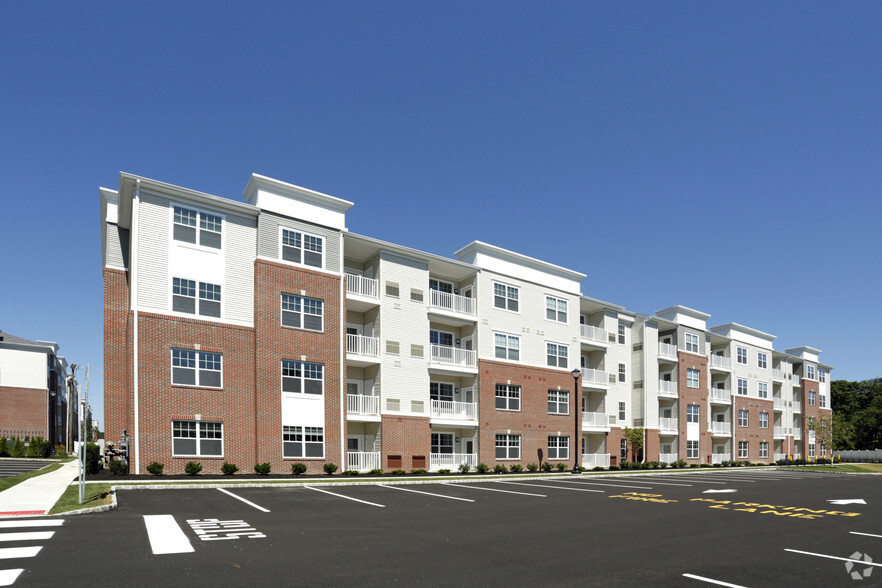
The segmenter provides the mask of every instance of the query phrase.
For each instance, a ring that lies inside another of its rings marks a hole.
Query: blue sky
[[[103,333],[98,186],[116,187],[120,170],[239,200],[252,171],[354,201],[347,225],[355,232],[445,256],[477,239],[586,273],[582,292],[645,314],[678,303],[712,314],[709,325],[737,322],[778,336],[776,349],[806,345],[823,349],[822,360],[837,367],[833,379],[880,378],[880,344],[882,129],[882,2],[616,2],[341,2],[0,3],[0,237],[0,329],[22,337],[57,341],[70,361],[91,366],[90,401],[103,423]]]

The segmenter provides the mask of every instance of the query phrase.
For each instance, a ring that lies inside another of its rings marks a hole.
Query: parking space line
[[[865,533],[857,532],[849,532],[852,534],[866,536],[874,537],[878,538],[882,538],[882,535]]]
[[[257,509],[263,512],[270,512],[269,510],[254,503],[248,500],[234,494],[222,488],[218,488],[218,490]]]
[[[172,515],[144,515],[143,517],[151,548],[153,554],[163,554],[186,553],[195,551],[189,540]]]
[[[60,526],[64,523],[64,519],[33,519],[35,520],[7,521],[0,521],[0,528],[16,528],[33,527],[56,526]]]
[[[0,559],[10,559],[30,557],[36,556],[42,548],[42,546],[34,546],[32,547],[0,548]]]
[[[0,586],[11,586],[15,582],[18,577],[24,570],[22,567],[17,569],[0,570]]]
[[[849,558],[816,553],[790,549],[785,549],[785,551],[818,557],[850,562],[868,566],[882,567],[882,563],[869,562],[862,560],[857,560]]]
[[[693,484],[678,483],[668,482],[660,482],[655,480],[651,480],[648,482],[657,485],[683,486],[687,487],[691,487]],[[610,477],[609,479],[613,479],[618,480],[622,478],[614,478]]]
[[[605,491],[599,490],[589,489],[573,488],[559,487],[529,483],[524,483],[510,482],[500,481],[496,483],[506,484],[526,486],[535,487],[541,487],[553,489],[557,490],[560,489],[575,491],[592,492],[601,493],[605,493]]]
[[[732,588],[745,588],[745,587],[738,585],[724,582],[691,574],[683,574],[683,576],[689,578],[713,584],[718,585],[724,586]]]
[[[9,541],[19,541],[40,540],[49,539],[56,533],[53,531],[45,531],[43,532],[30,532],[8,533],[0,534],[0,542]]]
[[[513,491],[491,488],[475,486],[471,486],[462,484],[455,485],[460,488],[469,488],[479,490],[513,494],[540,497],[547,497],[547,495]],[[444,483],[443,485],[449,485]]]
[[[574,483],[579,484],[596,485],[616,487],[626,488],[643,489],[654,489],[650,486],[639,486],[633,485],[615,484],[595,482],[590,482],[578,480],[568,479],[554,479],[553,482]]]
[[[442,495],[423,491],[419,491],[411,489],[394,486],[390,486],[383,484],[378,484],[378,486],[391,489],[415,493],[422,494],[444,498],[448,499],[464,501],[469,502],[475,502],[475,500],[457,497]]]
[[[690,479],[691,482],[705,483],[710,484],[725,484],[726,482],[717,481],[711,480],[706,480]],[[673,479],[682,480],[684,479],[681,477],[676,477]],[[693,476],[691,477],[695,478],[698,476]],[[665,478],[668,479],[670,478]]]
[[[335,496],[349,500],[383,508],[386,506],[384,505],[370,502],[350,497],[344,495],[331,492],[318,488],[310,486],[304,486],[305,488]]]

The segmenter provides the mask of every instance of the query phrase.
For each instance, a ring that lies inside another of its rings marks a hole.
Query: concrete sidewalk
[[[62,465],[62,467],[52,472],[28,479],[0,493],[0,518],[19,516],[34,516],[47,514],[71,483],[78,475],[78,463],[76,459]]]

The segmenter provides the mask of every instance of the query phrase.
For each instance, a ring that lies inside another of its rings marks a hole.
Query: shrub
[[[692,463],[694,464],[689,464],[689,467],[692,468],[698,468],[700,467],[699,464],[696,464]]]
[[[69,455],[64,445],[56,445],[54,449],[56,457],[61,459],[65,459],[69,457]],[[0,456],[2,456],[2,451],[0,451]]]
[[[269,475],[271,468],[271,464],[267,462],[256,464],[255,463],[254,470],[257,474],[262,476]]]
[[[185,473],[191,476],[195,476],[202,471],[203,467],[200,462],[189,461],[185,466]]]
[[[556,469],[560,472],[563,472],[566,468],[567,467],[565,463],[561,462],[559,462],[555,465]]]
[[[593,471],[603,471],[605,468],[601,466],[595,466],[595,467],[591,469],[593,469]]]
[[[612,471],[617,471],[621,468],[619,466],[615,465],[610,465],[609,470]]]
[[[471,466],[467,463],[463,463],[458,466],[458,470],[462,473],[467,473],[471,470]]]
[[[230,462],[224,461],[221,467],[221,471],[224,475],[231,476],[239,470],[238,466]]]
[[[292,463],[291,470],[293,475],[301,475],[307,471],[307,466],[302,463]]]
[[[650,461],[649,463],[652,469],[658,469],[660,465],[661,464],[657,461]]]
[[[438,473],[443,475],[450,474],[451,470],[449,469],[440,469],[439,468]]]
[[[0,457],[10,457],[10,451],[7,439],[4,437],[0,437]]]
[[[86,474],[97,474],[102,468],[102,462],[100,452],[100,447],[96,444],[89,442],[86,446],[86,453],[85,464]]]
[[[338,467],[336,464],[330,463],[325,463],[323,467],[323,470],[329,475],[333,475],[333,473],[337,471]]]
[[[163,474],[164,465],[160,463],[156,462],[151,462],[146,468],[147,472],[155,476],[159,476]],[[110,462],[111,466],[116,460]],[[113,467],[111,467],[111,472],[113,475]]]
[[[390,470],[390,474],[395,475],[405,475],[406,473],[406,471],[402,469],[401,469]]]
[[[120,476],[128,474],[129,470],[127,463],[121,460],[111,460],[109,463],[109,470],[111,475],[116,476]]]
[[[699,465],[701,466],[699,467],[704,468],[708,468],[712,467],[711,464],[703,463]]]
[[[714,462],[713,467],[720,467],[723,465],[720,463],[715,463]]]
[[[552,469],[552,464],[548,462],[543,462],[541,466],[542,470],[546,472],[550,472]]]
[[[34,437],[32,441],[29,442],[27,449],[27,457],[34,458],[41,457],[41,439],[38,437]]]
[[[493,468],[494,473],[499,474],[506,473],[508,472],[508,468],[503,464],[495,464]]]
[[[382,469],[376,468],[378,469],[372,469],[370,472],[371,475],[383,475],[383,473],[384,473]]]
[[[10,456],[20,458],[25,456],[25,450],[23,442],[19,439],[16,439]]]
[[[418,469],[412,469],[410,473],[414,475],[423,475],[427,474],[427,470],[420,468]]]
[[[641,462],[639,466],[640,469],[650,469],[652,468],[651,463],[652,462]]]
[[[482,462],[476,466],[476,470],[477,472],[482,474],[488,472],[490,468],[487,464],[486,464]]]
[[[524,466],[520,464],[515,464],[511,465],[510,470],[513,473],[520,473],[524,471]]]
[[[539,468],[538,464],[530,462],[526,467],[529,472],[536,472],[540,469]]]
[[[347,470],[342,472],[342,475],[349,476],[358,476],[360,471],[356,470]]]
[[[667,468],[669,464],[665,462],[659,462],[659,465],[660,469],[665,469]]]
[[[684,468],[687,466],[687,462],[685,460],[681,459],[678,459],[676,463],[678,468]]]

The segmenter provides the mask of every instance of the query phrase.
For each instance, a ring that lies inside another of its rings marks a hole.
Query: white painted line
[[[882,538],[882,535],[873,534],[857,532],[849,532],[852,534],[866,536],[874,537],[878,538]]]
[[[306,488],[312,490],[317,491],[342,498],[374,506],[379,507],[385,507],[385,505],[370,502],[350,497],[340,494],[333,493],[319,488],[308,486],[303,486]]]
[[[64,523],[64,519],[37,519],[33,520],[24,520],[18,521],[14,520],[8,521],[0,521],[0,528],[13,528],[36,527],[60,526]]]
[[[41,540],[49,539],[56,533],[53,531],[46,531],[44,532],[29,532],[7,533],[0,533],[0,542],[11,541],[18,541]]]
[[[222,492],[255,508],[263,512],[270,512],[269,510],[262,507],[248,500],[234,494],[222,488],[217,489]]]
[[[726,484],[726,482],[703,479],[699,480],[700,479],[694,479],[699,477],[698,475],[690,476],[690,481],[692,482],[712,484]],[[674,479],[682,480],[682,477],[675,477]]]
[[[735,489],[708,489],[701,493],[734,493],[738,491]]]
[[[0,586],[11,586],[15,582],[18,577],[25,569],[20,568],[17,569],[0,570]]]
[[[867,505],[866,501],[862,499],[835,499],[833,500],[827,500],[832,504],[837,505],[858,504],[862,504]]]
[[[189,553],[195,551],[189,540],[172,515],[144,515],[143,518],[153,554]]]
[[[557,486],[543,485],[531,483],[521,483],[500,481],[496,483],[516,485],[535,487],[540,487],[553,489],[558,490],[562,489],[566,490],[575,491],[591,492],[602,493],[606,492],[602,490],[587,489],[575,488],[569,488]]]
[[[437,494],[405,488],[400,487],[396,486],[390,486],[382,484],[378,484],[378,486],[386,488],[415,493],[422,494],[444,498],[469,502],[475,502],[474,500],[470,499]]]
[[[863,565],[870,566],[882,567],[882,563],[875,563],[843,557],[834,556],[823,554],[790,549],[785,549],[785,551],[807,555],[843,561],[852,562]]]
[[[703,480],[697,480],[695,481],[712,480],[722,480],[726,483],[737,482],[756,483],[756,480],[751,479],[747,478],[743,478],[734,476],[714,475],[700,475]]]
[[[0,549],[0,559],[10,559],[30,557],[36,556],[42,548],[42,546],[35,546],[33,547],[1,548]]]
[[[681,486],[687,487],[691,487],[693,484],[678,483],[668,482],[660,482],[654,479],[653,479],[648,482],[657,485]],[[625,478],[617,478],[609,477],[606,479],[612,479],[617,480]]]
[[[476,486],[472,486],[460,484],[455,485],[461,488],[468,488],[480,490],[497,492],[514,494],[518,495],[522,495],[540,497],[547,497],[547,495],[538,494],[505,490]],[[443,485],[447,485],[446,483]]]
[[[616,484],[596,482],[590,482],[578,480],[566,479],[555,479],[549,481],[557,482],[570,483],[581,484],[596,485],[616,487],[626,488],[643,489],[653,489],[653,487],[649,486],[626,485],[622,484]]]
[[[683,574],[683,576],[689,578],[713,584],[733,588],[746,588],[739,585],[728,583],[699,576],[690,574]]]

